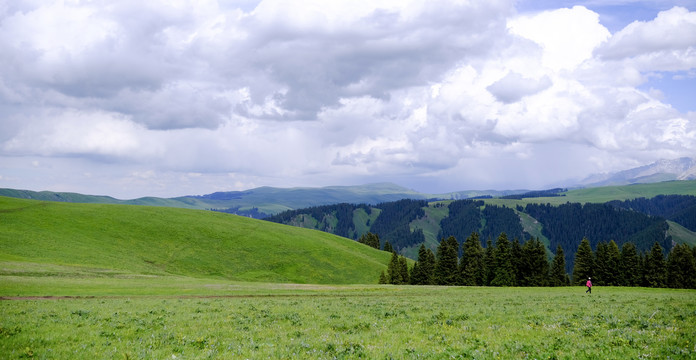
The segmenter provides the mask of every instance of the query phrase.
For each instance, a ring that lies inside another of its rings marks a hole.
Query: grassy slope
[[[685,243],[692,247],[696,245],[696,232],[691,231],[684,227],[679,224],[672,221],[668,221],[669,226],[668,235],[672,236],[673,241],[680,243]]]
[[[438,235],[440,231],[440,222],[449,215],[449,210],[448,206],[449,202],[431,202],[428,206],[423,208],[426,216],[415,220],[410,223],[411,232],[419,228],[423,230],[425,241],[425,245],[432,250],[435,251],[439,243]],[[420,248],[420,244],[404,250],[407,254],[411,255],[417,258],[418,249]]]
[[[602,203],[614,200],[627,200],[641,197],[650,198],[660,195],[691,195],[696,196],[696,180],[690,181],[673,181],[657,183],[602,187],[571,190],[565,193],[565,196],[553,197],[526,198],[521,200],[499,199],[484,199],[487,204],[503,205],[514,208],[517,205],[524,206],[529,203],[548,203],[552,205],[556,205],[563,204],[567,202],[576,203]]]
[[[372,208],[369,216],[366,211],[362,209],[358,209],[354,210],[353,215],[353,224],[355,228],[355,231],[358,237],[368,232],[369,232],[370,227],[367,223],[371,224],[375,221],[381,212],[382,209]]]
[[[0,197],[0,262],[26,263],[46,269],[59,264],[76,268],[96,268],[108,272],[217,278],[242,281],[313,283],[373,283],[389,261],[389,255],[347,239],[320,232],[225,214],[184,209],[138,206],[44,202]]]

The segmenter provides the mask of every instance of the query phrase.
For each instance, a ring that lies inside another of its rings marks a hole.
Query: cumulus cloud
[[[696,47],[696,14],[682,7],[675,7],[669,10],[660,12],[653,21],[637,21],[633,22],[612,36],[610,40],[596,51],[600,57],[610,59],[619,59],[638,56],[646,54],[673,51],[682,52],[687,49]]]
[[[442,0],[433,2],[380,0],[357,6],[351,1],[306,1],[302,3],[272,0],[225,3],[208,0],[192,2],[32,2],[0,6],[0,157],[7,167],[0,167],[0,185],[41,174],[63,190],[71,181],[84,185],[82,173],[122,191],[129,186],[143,187],[138,194],[181,195],[177,188],[194,190],[198,186],[217,191],[238,187],[346,184],[375,181],[395,181],[427,191],[499,187],[540,187],[563,178],[633,166],[662,157],[689,156],[696,152],[694,113],[683,114],[666,103],[659,89],[639,89],[655,72],[680,71],[679,75],[696,71],[696,14],[681,6],[655,14],[653,20],[634,22],[611,35],[596,12],[581,6],[517,14],[514,1],[463,2]],[[55,166],[22,168],[21,158]],[[74,180],[45,175],[50,171],[70,171]]]
[[[539,79],[531,79],[523,77],[523,75],[512,72],[494,83],[487,88],[497,99],[505,103],[512,103],[521,99],[522,97],[535,94],[550,87],[552,83],[549,77],[545,76]]]

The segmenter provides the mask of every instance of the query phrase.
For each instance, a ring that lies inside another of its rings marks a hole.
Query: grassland
[[[690,359],[696,356],[696,291],[631,288],[595,288],[593,295],[586,295],[583,288],[451,288],[365,285],[359,286],[326,286],[263,284],[218,284],[217,290],[200,287],[186,294],[187,285],[180,285],[185,295],[163,294],[157,287],[150,290],[153,295],[118,295],[81,298],[25,298],[0,301],[0,358],[141,359],[243,359],[248,358],[319,359],[352,358],[381,359],[492,359],[507,358],[596,359],[655,358]]]
[[[141,206],[62,203],[0,198],[0,359],[342,359],[445,359],[551,358],[564,359],[595,358],[655,358],[690,359],[696,357],[696,290],[595,287],[594,294],[586,295],[583,288],[499,288],[427,287],[371,285],[389,260],[389,254],[325,233],[211,212]],[[434,208],[433,217],[444,216]]]
[[[161,207],[43,202],[0,197],[0,264],[8,275],[22,275],[28,267],[35,273],[51,273],[56,265],[73,268],[73,273],[84,272],[109,276],[171,275],[244,281],[341,284],[354,283],[375,283],[379,274],[389,261],[389,254],[378,251],[353,241],[317,231],[287,226],[215,212]]]
[[[513,208],[518,205],[524,206],[529,203],[538,203],[556,205],[563,204],[567,202],[576,203],[602,203],[614,200],[627,200],[641,197],[650,198],[660,195],[674,194],[677,195],[691,195],[696,196],[696,180],[688,181],[672,181],[656,183],[599,187],[593,188],[575,189],[562,193],[564,196],[531,198],[525,198],[520,200],[504,199],[497,198],[484,200],[487,204],[502,205]]]

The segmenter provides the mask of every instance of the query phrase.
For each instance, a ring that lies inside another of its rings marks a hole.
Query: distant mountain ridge
[[[650,183],[677,180],[696,180],[696,158],[683,157],[678,159],[668,160],[659,160],[651,164],[638,167],[613,173],[605,174],[596,174],[589,176],[581,181],[581,185],[587,187],[592,187],[618,185],[624,185],[640,183]]]
[[[122,200],[107,196],[84,195],[79,193],[22,190],[12,189],[0,189],[0,196],[48,201],[112,204],[143,205],[215,210],[250,217],[261,218],[288,210],[342,203],[363,204],[375,204],[406,199],[424,200],[429,199],[463,199],[477,197],[505,196],[523,193],[527,190],[498,191],[494,190],[476,190],[437,194],[422,193],[391,183],[374,183],[356,186],[332,186],[316,188],[306,187],[288,188],[262,187],[241,191],[217,192],[204,195],[192,195],[170,198],[145,197],[131,200]]]
[[[565,189],[537,190],[469,190],[438,194],[423,193],[391,183],[375,183],[355,186],[300,187],[292,188],[262,187],[241,191],[216,192],[204,195],[192,195],[169,198],[147,197],[128,200],[122,200],[107,196],[86,195],[77,193],[7,189],[0,189],[0,196],[61,202],[142,205],[214,210],[250,217],[261,218],[288,210],[341,203],[360,204],[375,204],[405,199],[422,200],[435,199],[450,200],[505,197],[526,198],[536,196],[548,196],[550,191],[557,192],[561,197],[565,195]],[[686,157],[673,160],[662,160],[652,164],[610,174],[593,175],[583,180],[581,187],[596,188],[619,185],[641,184],[680,180],[696,180],[696,159]],[[604,201],[614,200],[610,198]]]

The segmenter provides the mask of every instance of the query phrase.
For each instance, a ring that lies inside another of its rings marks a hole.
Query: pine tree
[[[456,238],[451,236],[447,239],[442,239],[437,250],[437,258],[435,266],[434,275],[435,283],[438,285],[445,285],[450,286],[457,285],[458,271],[458,259],[457,255],[458,251]]]
[[[419,248],[418,259],[412,270],[412,279],[411,283],[415,285],[429,285],[433,283],[434,256],[430,250],[426,248],[424,244],[421,244],[421,247]]]
[[[515,286],[514,268],[513,268],[511,256],[511,246],[506,234],[503,231],[497,239],[494,255],[495,261],[495,274],[491,284],[493,286]]]
[[[687,244],[678,244],[673,247],[668,256],[667,261],[667,286],[674,288],[696,288],[696,263],[691,250]]]
[[[581,242],[576,253],[572,279],[574,285],[585,285],[587,279],[593,275],[594,263],[594,256],[588,239],[584,237]]]
[[[396,252],[392,252],[392,254],[389,265],[387,271],[387,279],[390,284],[400,285],[405,283],[399,257]]]
[[[565,269],[565,256],[562,248],[559,243],[556,250],[556,253],[553,260],[550,272],[550,286],[565,286],[569,285],[569,281],[568,276]]]
[[[460,262],[460,269],[462,285],[469,286],[480,286],[485,285],[485,274],[484,251],[480,241],[478,233],[472,232],[463,244],[463,254],[462,259]]]
[[[485,281],[484,285],[489,286],[494,278],[496,270],[495,253],[495,248],[493,247],[491,238],[488,238],[486,245],[487,245],[484,251],[484,261],[485,269],[484,267],[485,277]]]
[[[379,279],[378,284],[388,284],[388,282],[389,282],[386,274],[385,274],[384,270],[382,270]]]
[[[367,233],[362,235],[357,241],[361,243],[370,246],[379,250],[380,244],[379,236],[370,232]]]
[[[607,244],[603,242],[599,242],[595,253],[594,272],[593,270],[594,275],[593,284],[598,285],[607,285],[605,280],[608,276],[607,270],[608,258],[608,249]]]
[[[389,242],[390,241],[385,241],[384,247],[383,251],[392,252],[394,252],[395,251],[392,246]]]
[[[666,273],[665,262],[662,248],[656,240],[650,252],[646,254],[644,266],[644,285],[650,287],[664,287],[666,283]]]
[[[409,284],[414,285],[422,285],[418,283],[417,282],[417,278],[416,278],[420,272],[420,266],[418,262],[416,262],[413,267],[411,273],[411,275],[409,279]]]
[[[619,262],[619,284],[622,286],[637,286],[641,284],[641,271],[640,258],[635,246],[632,242],[627,242],[622,245]]]
[[[522,275],[523,267],[526,267],[522,262],[527,260],[523,258],[522,250],[522,246],[520,244],[519,240],[516,236],[510,244],[511,263],[513,270],[514,285],[520,285],[523,276]]]
[[[436,263],[436,257],[431,249],[427,248],[426,251],[426,258],[423,264],[424,268],[423,270],[428,276],[428,285],[432,285],[435,284],[434,276],[434,272]]]
[[[398,261],[398,270],[400,274],[401,282],[401,284],[409,284],[410,282],[410,276],[406,259],[404,256],[399,256]]]
[[[618,286],[620,282],[620,252],[618,247],[615,241],[611,240],[607,246],[607,258],[605,266],[605,285],[610,286]]]
[[[520,257],[520,283],[517,285],[524,286],[548,286],[549,282],[548,278],[549,270],[549,264],[547,258],[545,246],[537,239],[533,237],[522,246],[522,253]]]

